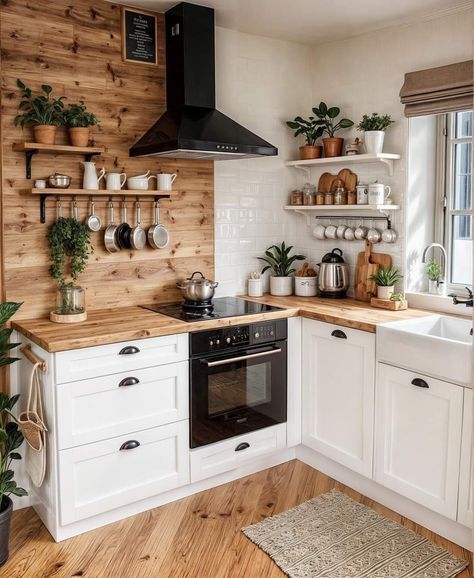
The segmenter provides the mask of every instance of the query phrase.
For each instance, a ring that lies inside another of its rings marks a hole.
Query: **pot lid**
[[[202,273],[202,272],[198,271],[196,272],[192,272],[194,273],[190,277],[185,280],[187,284],[198,285],[204,285],[211,284],[214,282],[213,281],[206,279]],[[195,278],[195,275],[199,275],[202,277],[198,278]]]
[[[342,256],[343,252],[338,248],[334,248],[331,252],[324,255],[323,260],[322,258],[322,263],[344,263],[344,260]]]

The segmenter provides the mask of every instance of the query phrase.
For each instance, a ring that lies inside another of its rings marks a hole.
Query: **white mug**
[[[386,186],[381,183],[375,183],[369,184],[368,191],[368,200],[370,205],[382,205],[386,203],[390,195],[391,191],[390,186]],[[385,196],[385,190],[388,190],[388,192]]]
[[[164,191],[168,190],[172,190],[172,185],[177,176],[177,174],[158,173],[160,174],[157,174],[157,189],[160,190]]]
[[[125,173],[106,173],[106,190],[120,190],[124,186],[127,177]]]

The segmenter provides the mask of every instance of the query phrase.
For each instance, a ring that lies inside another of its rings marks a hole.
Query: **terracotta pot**
[[[325,157],[337,157],[342,155],[342,151],[344,142],[343,138],[334,137],[336,138],[323,138],[324,154]]]
[[[307,160],[320,158],[322,155],[322,145],[305,145],[300,147],[299,146],[301,160]]]
[[[42,144],[54,144],[56,135],[57,127],[50,125],[37,125],[33,127],[33,129],[35,142]]]
[[[90,131],[89,127],[70,127],[69,130],[69,136],[70,142],[72,146],[83,147],[88,146],[89,140],[89,135]]]
[[[8,560],[9,554],[9,539],[10,525],[13,507],[12,500],[8,496],[4,496],[3,499],[2,505],[4,508],[0,513],[0,567]]]

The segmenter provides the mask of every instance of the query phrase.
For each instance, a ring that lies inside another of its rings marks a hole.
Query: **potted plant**
[[[377,113],[372,113],[371,117],[365,114],[357,126],[358,131],[364,131],[364,140],[365,148],[367,153],[376,153],[374,154],[382,153],[383,149],[384,139],[386,129],[392,124],[394,123],[390,115],[385,115],[381,116]]]
[[[84,102],[81,101],[77,103],[71,103],[64,112],[64,121],[68,129],[70,141],[71,145],[80,147],[84,147],[88,146],[89,140],[90,126],[99,126],[99,121],[95,115],[87,110]]]
[[[324,134],[324,129],[321,125],[321,121],[312,116],[307,119],[303,119],[301,116],[297,116],[293,121],[287,121],[286,123],[288,127],[295,131],[294,136],[297,137],[301,134],[305,136],[306,144],[299,147],[301,160],[306,160],[320,158],[322,154],[322,146],[315,143]]]
[[[377,298],[389,300],[394,292],[394,286],[403,277],[398,269],[390,267],[380,267],[376,274],[370,276],[369,278],[377,284]]]
[[[428,277],[429,289],[429,293],[436,295],[442,293],[442,272],[440,264],[435,259],[431,259],[428,263],[426,267],[426,273]]]
[[[24,439],[13,412],[14,407],[19,399],[19,395],[10,396],[1,391],[0,396],[0,566],[6,562],[9,554],[8,547],[11,517],[13,508],[13,504],[10,495],[27,496],[27,491],[18,486],[14,478],[15,474],[11,467],[12,461],[21,460],[21,455],[16,451],[21,445]],[[9,352],[20,344],[18,343],[10,343],[9,339],[13,330],[5,327],[6,322],[11,318],[21,305],[21,303],[5,302],[0,304],[0,367],[8,365],[19,359],[9,356]]]
[[[262,274],[271,269],[274,273],[270,278],[270,294],[277,296],[284,296],[291,295],[293,291],[293,279],[291,275],[296,271],[292,266],[295,261],[307,259],[306,257],[298,254],[289,255],[294,246],[286,246],[283,241],[281,245],[271,245],[265,252],[265,256],[257,258],[266,263],[261,272]]]
[[[57,99],[51,97],[52,87],[45,84],[41,85],[42,94],[36,95],[19,79],[17,79],[17,85],[23,94],[18,109],[20,111],[14,119],[15,126],[32,126],[33,128],[35,142],[45,144],[54,144],[57,127],[63,124],[64,95]]]
[[[336,119],[340,113],[340,109],[337,107],[329,107],[322,101],[319,106],[312,109],[314,114],[318,117],[318,125],[322,127],[324,133],[327,133],[328,137],[323,139],[324,155],[326,157],[334,157],[341,156],[344,142],[344,139],[339,137],[335,137],[335,133],[340,130],[350,128],[354,124],[352,120],[345,118],[343,118],[336,123]]]
[[[51,265],[49,271],[51,275],[58,283],[58,288],[56,308],[50,315],[51,320],[58,323],[72,323],[87,320],[87,314],[85,308],[85,294],[84,289],[76,285],[78,277],[85,269],[92,249],[89,230],[86,224],[80,222],[73,218],[60,217],[49,228],[47,237],[49,242]],[[70,281],[66,280],[69,272]]]

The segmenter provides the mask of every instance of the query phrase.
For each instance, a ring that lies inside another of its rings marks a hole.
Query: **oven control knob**
[[[231,338],[229,337],[226,338],[226,343],[229,344],[231,343]]]
[[[209,344],[211,347],[214,345],[214,342],[211,340],[210,339]]]
[[[216,345],[220,345],[220,341],[218,338],[216,341]]]
[[[255,332],[254,337],[256,339],[258,339],[260,337],[260,333],[259,332]]]

